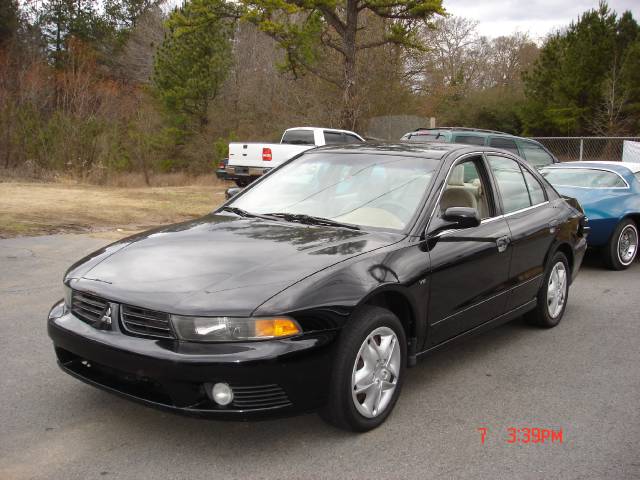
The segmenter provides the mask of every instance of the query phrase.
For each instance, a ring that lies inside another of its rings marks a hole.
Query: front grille
[[[73,291],[72,298],[71,312],[77,317],[86,322],[92,325],[98,324],[102,318],[107,313],[109,306],[108,301],[94,295],[77,291]]]
[[[121,305],[121,315],[123,330],[128,333],[142,336],[173,339],[174,337],[170,325],[169,314],[127,305]]]
[[[271,408],[289,406],[291,403],[285,391],[279,386],[275,384],[255,386],[232,386],[234,396],[232,405],[240,409],[246,409]]]

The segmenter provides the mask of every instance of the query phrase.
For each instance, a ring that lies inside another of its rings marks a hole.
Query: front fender
[[[423,339],[426,331],[426,312],[429,286],[428,275],[430,264],[429,254],[420,248],[419,242],[408,242],[401,246],[395,244],[338,264],[316,273],[291,286],[263,303],[253,312],[253,316],[263,316],[289,314],[296,317],[331,316],[331,322],[325,322],[328,328],[340,328],[347,322],[353,311],[376,296],[386,292],[400,294],[406,299],[411,307],[416,325],[417,336]]]

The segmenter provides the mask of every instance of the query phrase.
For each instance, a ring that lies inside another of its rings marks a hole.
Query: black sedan
[[[66,296],[49,313],[48,328],[61,369],[81,380],[139,402],[184,413],[217,418],[250,418],[317,410],[333,425],[361,432],[375,427],[387,418],[398,398],[406,371],[420,357],[453,340],[482,331],[523,315],[540,327],[555,327],[566,309],[569,287],[580,267],[586,247],[585,217],[577,202],[563,199],[536,171],[511,153],[489,148],[451,144],[447,145],[396,145],[332,147],[308,151],[282,165],[236,195],[216,211],[199,219],[149,231],[107,246],[71,266],[64,278]]]

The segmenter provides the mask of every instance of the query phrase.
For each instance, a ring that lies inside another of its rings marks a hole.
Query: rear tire
[[[570,271],[567,258],[563,252],[556,252],[548,263],[542,284],[537,297],[537,305],[535,309],[524,316],[528,323],[544,328],[551,328],[556,326],[561,320],[564,314],[566,307],[568,298],[570,275]]]
[[[638,228],[636,224],[630,219],[623,219],[617,226],[604,250],[604,260],[605,264],[609,269],[616,270],[622,270],[631,266],[637,255],[639,239]]]
[[[394,314],[383,308],[371,306],[365,306],[360,308],[341,332],[330,383],[328,404],[320,411],[321,418],[340,429],[362,432],[376,428],[384,422],[392,410],[399,396],[405,373],[407,354],[406,336],[402,324]]]
[[[251,180],[249,179],[239,178],[234,180],[237,186],[241,188],[243,188],[247,186],[251,183]]]

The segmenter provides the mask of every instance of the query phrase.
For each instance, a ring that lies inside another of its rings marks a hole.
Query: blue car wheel
[[[631,219],[624,219],[617,226],[612,235],[606,248],[604,260],[608,267],[614,270],[622,270],[628,268],[633,262],[637,256],[639,240],[638,227]]]

